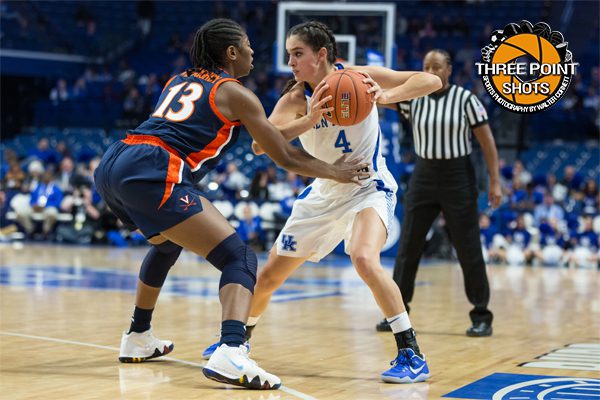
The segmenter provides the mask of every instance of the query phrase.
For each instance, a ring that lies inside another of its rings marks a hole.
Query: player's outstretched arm
[[[309,130],[315,125],[320,122],[324,114],[333,111],[334,107],[323,107],[326,102],[331,100],[333,96],[328,96],[321,98],[324,92],[329,86],[323,80],[315,89],[308,106],[308,113],[307,110],[303,86],[299,84],[280,98],[268,119],[283,135],[287,141],[291,141]],[[252,147],[255,154],[260,155],[264,152],[257,143],[253,140]]]
[[[253,138],[264,151],[281,167],[305,176],[309,176],[330,179],[343,183],[357,182],[361,179],[368,177],[368,173],[361,172],[360,170],[367,167],[369,163],[363,163],[358,161],[329,164],[313,157],[303,150],[288,143],[283,136],[267,119],[263,108],[258,98],[249,90],[240,85],[233,83],[225,83],[217,93],[217,104],[225,100],[230,106],[230,114],[241,121],[246,127]]]
[[[427,95],[436,91],[442,88],[442,83],[440,78],[435,75],[426,72],[416,71],[395,71],[384,67],[370,66],[354,66],[348,68],[360,71],[365,72],[376,82],[381,86],[383,92],[377,100],[378,104],[391,104],[400,102]]]

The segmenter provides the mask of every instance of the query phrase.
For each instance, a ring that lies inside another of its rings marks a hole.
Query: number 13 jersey
[[[193,180],[198,183],[206,173],[215,167],[222,155],[235,144],[239,135],[241,123],[237,121],[230,121],[219,111],[215,103],[215,95],[218,88],[222,83],[230,81],[239,82],[221,69],[214,72],[198,69],[194,69],[174,76],[167,83],[161,94],[157,105],[150,118],[129,133],[133,135],[149,135],[157,137],[177,152],[193,173]]]

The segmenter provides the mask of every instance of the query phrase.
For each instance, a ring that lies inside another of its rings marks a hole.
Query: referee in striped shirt
[[[436,49],[428,52],[424,59],[424,71],[437,75],[441,78],[443,86],[440,90],[429,95],[398,104],[400,115],[411,122],[417,159],[405,199],[405,209],[399,249],[394,268],[394,279],[400,288],[407,310],[412,299],[419,262],[424,248],[426,235],[437,216],[442,211],[463,272],[467,297],[474,307],[469,314],[473,325],[465,332],[469,336],[488,336],[492,334],[493,315],[488,308],[490,291],[480,243],[475,172],[469,156],[472,150],[471,141],[471,131],[479,142],[483,151],[490,178],[489,204],[497,208],[501,198],[497,150],[489,125],[486,111],[478,99],[467,89],[448,83],[452,70],[450,55],[444,50]],[[377,330],[389,330],[388,322],[384,320],[377,325]]]

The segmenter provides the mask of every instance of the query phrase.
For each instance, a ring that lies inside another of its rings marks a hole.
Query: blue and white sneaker
[[[258,366],[256,362],[249,358],[247,348],[243,345],[236,347],[230,347],[225,344],[223,344],[216,349],[206,365],[203,369],[203,374],[210,379],[219,382],[259,390],[276,390],[281,386],[281,382],[280,378],[267,372]]]
[[[429,369],[425,359],[415,354],[413,350],[409,348],[399,350],[398,357],[391,362],[392,368],[382,373],[381,378],[384,382],[393,383],[412,383],[424,381],[430,377]]]
[[[210,359],[210,358],[215,351],[220,345],[219,341],[209,346],[203,351],[202,355],[202,359],[206,360]],[[244,342],[244,344],[247,350],[247,353],[250,353],[250,345],[249,341]]]

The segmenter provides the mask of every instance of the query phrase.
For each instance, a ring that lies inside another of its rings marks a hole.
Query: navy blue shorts
[[[144,135],[129,135],[126,139],[112,144],[105,153],[95,173],[95,179],[97,190],[115,215],[130,229],[139,229],[146,238],[150,238],[202,211],[200,191],[193,184],[191,170],[174,150],[155,137]]]

